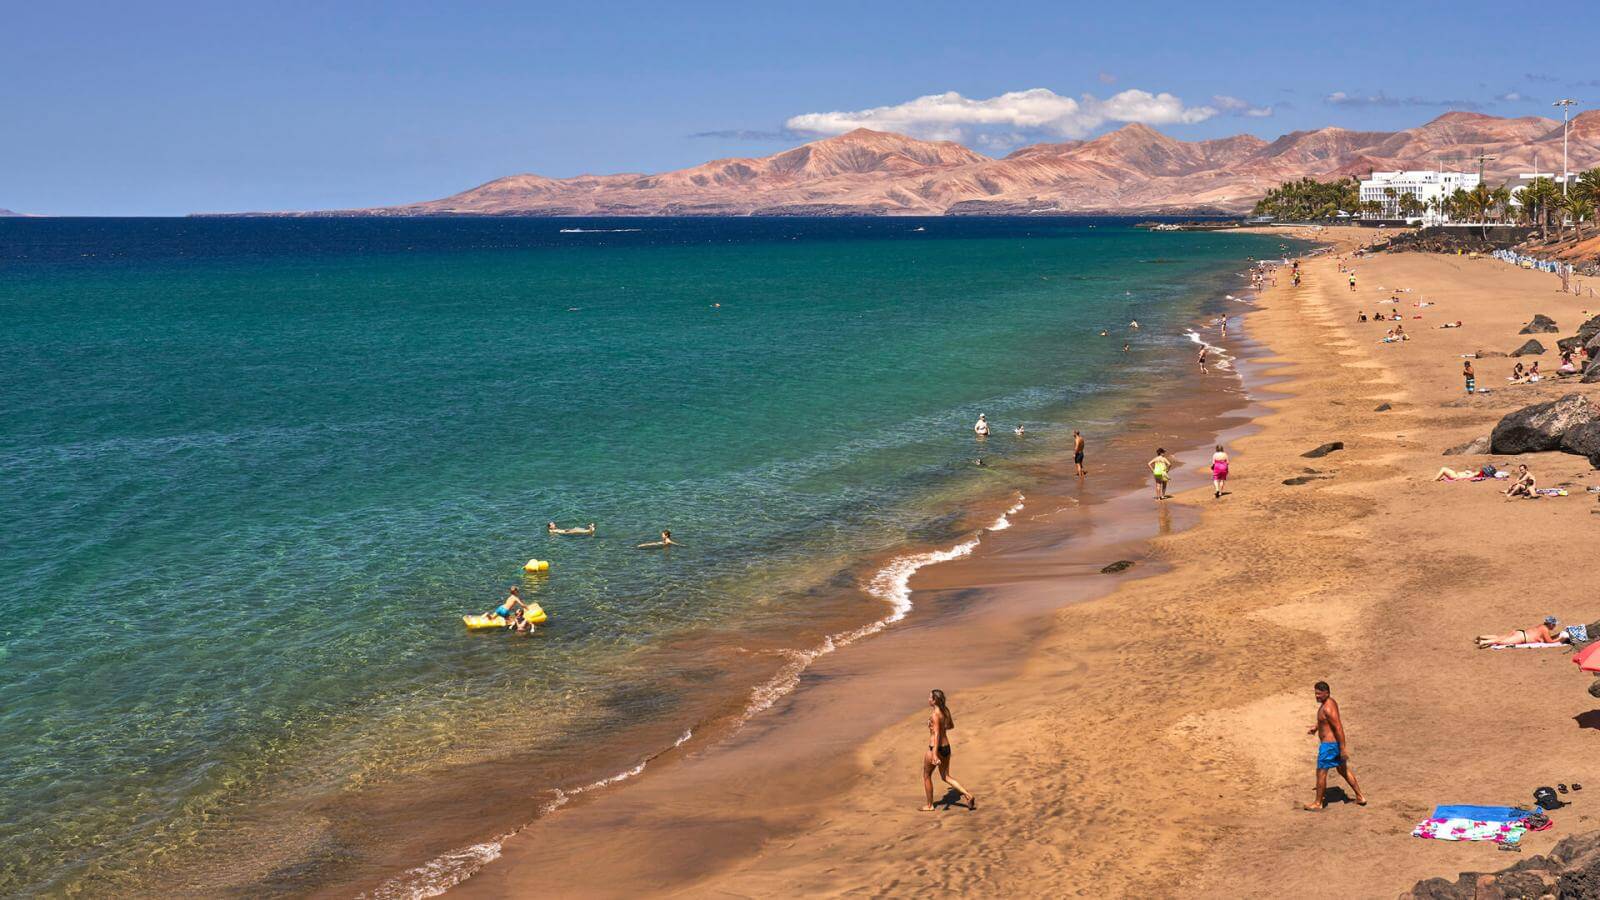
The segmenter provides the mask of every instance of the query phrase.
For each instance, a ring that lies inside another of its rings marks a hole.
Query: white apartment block
[[[1374,201],[1384,204],[1384,215],[1399,216],[1398,200],[1409,192],[1423,203],[1452,194],[1458,189],[1471,190],[1479,184],[1479,175],[1472,173],[1430,171],[1407,171],[1373,172],[1371,178],[1360,181],[1360,201]],[[1385,189],[1393,189],[1393,200]]]

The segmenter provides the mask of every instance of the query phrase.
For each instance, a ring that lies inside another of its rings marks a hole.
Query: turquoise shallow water
[[[0,891],[105,889],[121,878],[162,880],[163,848],[199,846],[251,827],[295,857],[293,816],[267,829],[250,810],[292,799],[375,790],[396,773],[436,773],[503,753],[502,736],[602,735],[612,716],[672,716],[658,692],[626,688],[629,654],[709,630],[784,626],[855,561],[948,535],[953,502],[1023,484],[1005,466],[1059,445],[1074,414],[1189,360],[1180,330],[1237,282],[1244,257],[1274,254],[1276,239],[1239,235],[1146,233],[1113,220],[445,220],[0,220],[0,513]],[[535,640],[465,633],[458,616],[492,607],[508,583],[521,583],[555,618]],[[549,521],[600,524],[596,538],[547,538]],[[686,546],[670,555],[633,549],[665,526]],[[498,706],[462,700],[513,693],[528,703],[513,720]],[[969,427],[981,410],[998,426],[980,452]],[[550,577],[523,579],[519,564],[531,556],[554,561]],[[1120,353],[1130,318],[1142,322],[1133,353]],[[862,622],[880,601],[860,593]],[[1017,420],[1036,437],[1011,440]]]

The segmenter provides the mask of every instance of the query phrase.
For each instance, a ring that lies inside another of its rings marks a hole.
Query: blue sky
[[[820,133],[866,123],[959,140],[998,156],[1022,142],[1092,135],[1138,119],[1185,140],[1248,132],[1266,137],[1327,125],[1388,130],[1416,125],[1454,107],[1502,115],[1551,114],[1550,100],[1569,95],[1600,107],[1600,68],[1581,44],[1593,15],[1579,3],[1542,4],[1523,22],[1507,4],[1329,3],[1319,10],[1278,3],[860,3],[468,3],[103,3],[0,1],[0,207],[45,214],[174,215],[191,212],[354,207],[436,198],[503,175],[665,170],[724,156],[768,154]]]

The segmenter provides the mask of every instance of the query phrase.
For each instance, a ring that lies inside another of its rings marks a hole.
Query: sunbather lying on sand
[[[1436,475],[1434,481],[1440,481],[1451,482],[1461,480],[1479,480],[1491,477],[1481,470],[1455,470],[1448,467],[1441,467]]]
[[[1507,646],[1520,644],[1559,643],[1583,643],[1589,640],[1590,625],[1570,625],[1564,628],[1558,628],[1558,619],[1553,616],[1547,616],[1542,624],[1532,629],[1519,629],[1502,635],[1481,635],[1475,639],[1480,649],[1496,646]]]

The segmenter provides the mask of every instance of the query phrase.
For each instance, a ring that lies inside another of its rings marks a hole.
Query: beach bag
[[[1493,465],[1486,465],[1482,466],[1481,473],[1488,477],[1495,477],[1497,470]]]
[[[1551,810],[1559,808],[1564,805],[1558,798],[1554,787],[1542,786],[1535,790],[1533,796],[1538,807],[1543,810]]]

